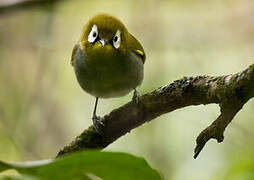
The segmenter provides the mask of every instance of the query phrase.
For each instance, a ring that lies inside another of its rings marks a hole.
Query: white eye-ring
[[[119,30],[118,29],[114,37],[113,38],[113,45],[117,50],[120,46],[121,42],[121,31]]]
[[[93,25],[91,30],[88,36],[88,42],[93,43],[96,39],[98,35],[98,29],[96,25]]]

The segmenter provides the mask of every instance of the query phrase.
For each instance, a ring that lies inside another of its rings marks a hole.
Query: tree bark
[[[132,101],[118,108],[101,118],[105,126],[100,127],[101,133],[97,133],[92,126],[85,130],[68,145],[58,152],[57,157],[77,151],[88,149],[101,149],[105,147],[130,131],[146,122],[148,122],[163,114],[168,113],[180,108],[188,106],[214,103],[219,104],[221,111],[220,116],[208,127],[200,133],[196,140],[196,146],[194,154],[195,159],[207,142],[211,139],[216,139],[219,143],[223,141],[224,138],[223,133],[228,125],[246,102],[254,96],[254,64],[243,71],[232,75],[216,76],[207,76],[185,77],[170,84],[159,88],[149,93],[140,96],[138,103]]]

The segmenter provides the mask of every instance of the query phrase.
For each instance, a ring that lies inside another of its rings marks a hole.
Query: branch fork
[[[198,158],[197,157],[207,142],[211,139],[216,139],[218,143],[222,142],[224,138],[224,132],[226,128],[230,123],[236,114],[239,112],[246,102],[254,96],[254,64],[243,71],[235,74],[222,76],[208,76],[186,77],[183,78],[163,87],[158,88],[152,92],[140,96],[138,104],[132,102],[132,101],[114,110],[102,118],[102,120],[105,125],[103,129],[103,136],[97,133],[92,126],[85,130],[68,145],[58,152],[57,157],[77,151],[89,149],[100,149],[104,148],[116,140],[120,137],[146,122],[150,121],[161,115],[187,106],[214,103],[219,104],[221,111],[220,116],[209,126],[200,133],[196,140],[196,147],[194,151],[194,158]]]

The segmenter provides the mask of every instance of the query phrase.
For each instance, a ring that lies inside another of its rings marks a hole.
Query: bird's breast
[[[141,84],[143,77],[143,64],[139,57],[134,54],[130,52],[123,54],[116,52],[118,51],[113,52],[110,47],[105,46],[94,50],[92,52],[88,51],[83,51],[79,48],[76,52],[74,59],[74,67],[77,79],[81,87],[87,92],[97,97],[101,97],[103,98],[121,96],[126,94],[134,88]]]

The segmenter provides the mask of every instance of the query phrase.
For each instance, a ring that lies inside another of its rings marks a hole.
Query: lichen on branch
[[[214,103],[219,104],[221,111],[220,115],[211,125],[201,132],[196,141],[197,143],[194,154],[194,158],[196,158],[207,142],[211,139],[215,139],[219,142],[222,142],[224,138],[223,133],[228,125],[246,102],[254,96],[254,64],[243,71],[232,75],[218,76],[207,76],[185,77],[170,84],[159,88],[149,93],[140,96],[138,103],[132,102],[132,101],[118,108],[101,118],[105,125],[102,129],[102,135],[97,133],[92,126],[85,130],[68,145],[58,152],[57,157],[77,151],[88,149],[100,149],[104,148],[122,136],[144,123],[152,120],[161,115],[187,106]]]

